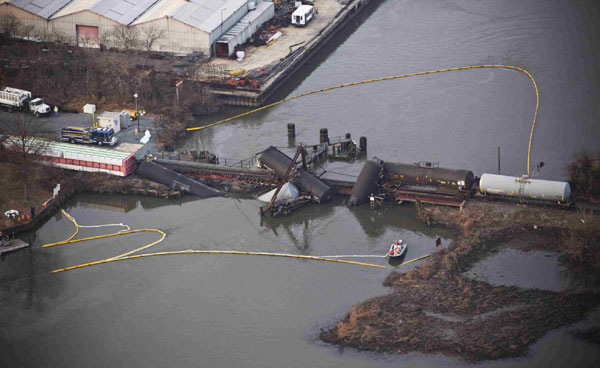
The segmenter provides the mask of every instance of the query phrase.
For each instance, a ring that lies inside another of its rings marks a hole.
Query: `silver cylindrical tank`
[[[559,202],[566,203],[570,201],[571,193],[569,182],[564,182],[533,179],[526,177],[515,177],[491,174],[483,174],[480,179],[479,185],[481,194],[495,195],[519,198]]]

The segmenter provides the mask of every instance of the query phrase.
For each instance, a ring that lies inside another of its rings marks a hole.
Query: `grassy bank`
[[[573,161],[566,167],[569,178],[569,182],[575,199],[582,199],[594,203],[600,203],[600,152],[594,154],[586,152],[581,152],[575,156]]]

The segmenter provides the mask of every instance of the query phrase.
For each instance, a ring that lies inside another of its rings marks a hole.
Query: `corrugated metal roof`
[[[237,36],[239,33],[243,32],[249,27],[251,23],[255,21],[265,12],[271,7],[275,5],[271,2],[264,2],[257,4],[255,9],[249,12],[243,17],[240,20],[236,25],[227,31],[218,41],[228,41],[233,38]]]
[[[53,18],[57,18],[86,10],[88,10],[124,25],[128,25],[147,11],[160,0],[68,0],[71,2],[59,12],[55,14]],[[46,0],[34,0],[37,1],[48,1]]]
[[[253,22],[257,19],[266,11],[271,7],[275,7],[273,2],[263,2],[256,4],[256,5],[255,9],[251,10],[248,14],[243,17],[242,20],[246,21]]]
[[[89,10],[125,25],[129,24],[150,8],[154,4],[159,0],[98,0]]]
[[[132,153],[119,151],[114,149],[102,148],[85,144],[73,144],[64,142],[50,141],[47,150],[48,154],[52,152],[56,153],[65,152],[63,153],[77,154],[101,157],[110,159],[123,160],[132,155]]]
[[[23,9],[46,19],[50,18],[54,14],[68,4],[74,0],[13,0],[9,2],[9,3],[19,8]]]
[[[236,11],[247,4],[248,0],[160,0],[155,6],[136,20],[134,24],[142,23],[165,17],[171,17],[198,29],[210,32],[219,27],[221,23],[221,9],[224,9],[222,13],[224,21]]]
[[[55,155],[60,155],[61,152],[65,153],[85,155],[117,160],[123,160],[132,155],[134,153],[121,151],[115,149],[101,148],[93,145],[83,144],[75,144],[57,141],[52,141],[41,138],[34,138],[30,143],[33,147],[37,144],[48,144],[45,153],[50,156]],[[12,139],[8,139],[2,143],[9,147],[13,145]]]
[[[210,33],[221,25],[221,19],[225,20],[241,8],[247,5],[248,0],[188,0],[184,1],[178,0],[11,0],[11,4],[47,19],[51,17],[56,18],[86,10],[88,10],[127,26],[138,19],[137,23],[156,19],[166,16],[174,18],[191,26]]]
[[[221,19],[225,20],[242,7],[247,5],[248,0],[190,0],[188,4],[187,3],[170,16],[181,21],[194,27],[210,33],[221,25]]]
[[[158,19],[167,16],[173,12],[188,0],[161,0],[153,6],[146,12],[141,16],[133,22],[134,25]]]
[[[99,0],[72,0],[68,5],[64,7],[58,12],[52,16],[53,19],[56,18],[68,15],[82,11],[87,10],[95,4]]]

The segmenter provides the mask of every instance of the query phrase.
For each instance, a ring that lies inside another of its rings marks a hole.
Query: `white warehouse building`
[[[201,52],[207,55],[214,54],[216,42],[231,29],[241,27],[237,24],[244,18],[243,27],[255,29],[275,15],[273,2],[258,0],[251,1],[247,0],[0,0],[0,17],[14,16],[24,24],[33,27],[32,35],[53,35],[61,38],[72,44],[87,47],[98,47],[102,45],[110,47],[125,47],[114,36],[115,30],[132,31],[136,36],[139,48],[145,48],[148,40],[152,39],[151,47],[152,51],[170,52],[178,54]],[[245,42],[251,34],[244,39],[237,36],[236,44]],[[248,26],[248,19],[253,20]]]

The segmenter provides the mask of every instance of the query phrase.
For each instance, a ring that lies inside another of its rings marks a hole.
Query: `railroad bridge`
[[[241,183],[251,188],[260,188],[275,187],[280,183],[280,179],[274,171],[257,167],[233,167],[216,164],[159,158],[154,158],[156,163],[190,177],[195,178],[210,179]],[[393,182],[384,184],[382,188],[386,196],[398,202],[409,201],[454,206],[459,206],[467,199],[471,197],[471,192],[439,188],[434,191],[430,190],[404,186]],[[339,195],[349,196],[356,182],[350,181],[320,178],[324,183],[328,185]]]

